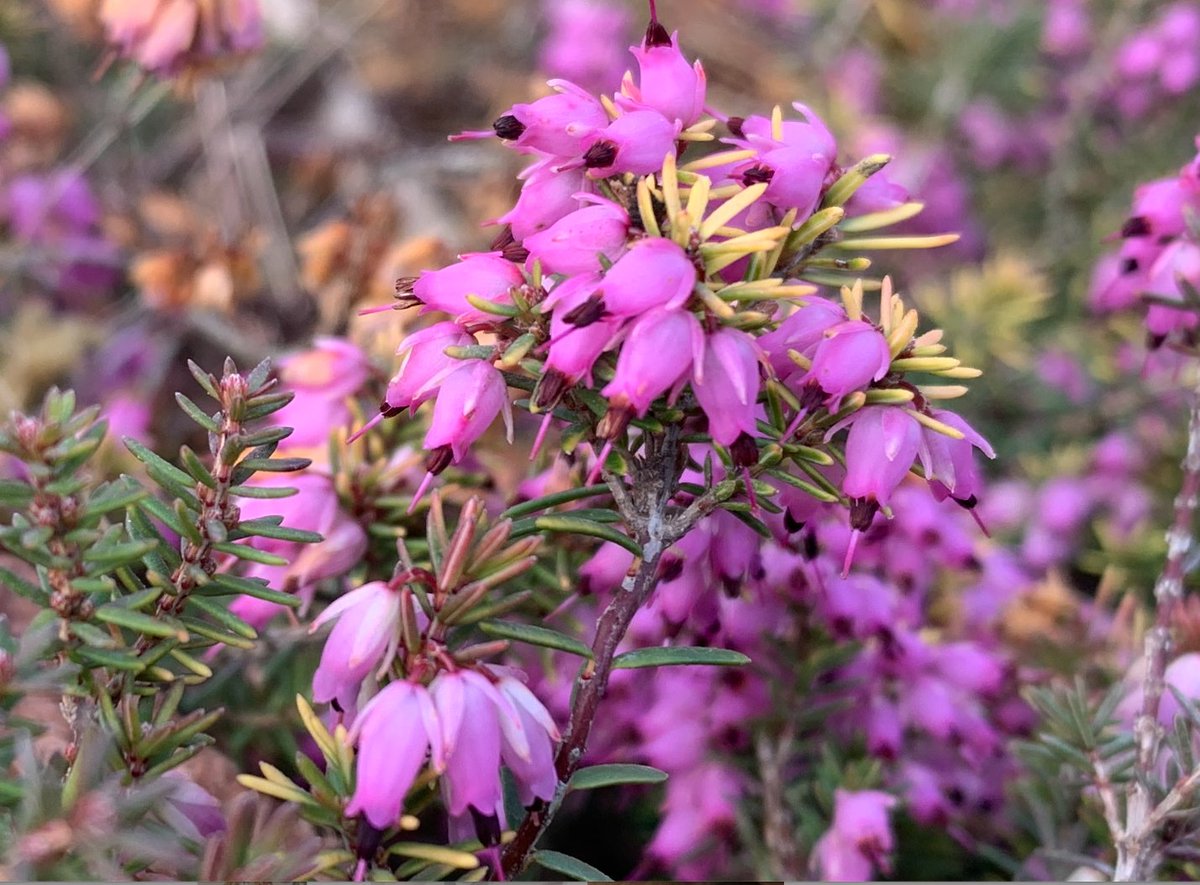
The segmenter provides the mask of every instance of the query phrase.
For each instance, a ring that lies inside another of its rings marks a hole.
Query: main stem
[[[1161,816],[1157,814],[1150,786],[1162,743],[1162,730],[1158,722],[1159,709],[1165,686],[1164,674],[1172,648],[1171,630],[1176,609],[1182,601],[1187,560],[1196,543],[1193,532],[1194,515],[1200,498],[1200,388],[1199,384],[1192,397],[1187,452],[1182,462],[1183,474],[1180,490],[1174,502],[1174,519],[1166,534],[1167,558],[1154,589],[1156,611],[1155,622],[1145,636],[1144,651],[1143,701],[1134,729],[1137,752],[1137,776],[1128,785],[1125,831],[1113,834],[1116,842],[1117,859],[1114,881],[1141,881],[1153,878],[1162,859]]]
[[[530,853],[553,819],[567,790],[567,785],[585,755],[593,723],[611,674],[613,659],[636,613],[646,601],[656,584],[659,562],[664,551],[690,527],[668,519],[668,512],[680,473],[677,428],[669,428],[664,440],[634,482],[635,494],[630,497],[622,490],[617,502],[637,500],[640,512],[626,522],[638,528],[643,554],[635,572],[626,578],[600,617],[591,649],[593,658],[582,670],[576,681],[569,723],[555,760],[558,787],[555,797],[548,803],[531,809],[503,853],[502,866],[507,878],[517,874],[527,865]]]

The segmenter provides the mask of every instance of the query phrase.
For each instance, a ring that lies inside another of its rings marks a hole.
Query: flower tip
[[[413,497],[412,501],[406,511],[408,515],[412,515],[425,495],[433,481],[435,476],[433,472],[429,471],[426,474]]]
[[[848,577],[850,572],[858,543],[862,535],[861,529],[852,529],[850,538],[843,564],[841,575],[843,579]]]

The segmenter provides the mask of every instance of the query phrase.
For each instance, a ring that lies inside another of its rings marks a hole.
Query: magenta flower
[[[539,65],[552,76],[565,78],[595,92],[610,92],[619,85],[626,66],[626,58],[620,46],[628,31],[630,20],[626,9],[605,0],[544,0],[543,9],[549,24],[549,31],[539,54]]]
[[[680,49],[677,31],[669,37],[661,25],[652,22],[640,47],[630,47],[638,62],[640,74],[637,87],[627,81],[624,85],[624,93],[637,103],[657,111],[669,120],[677,121],[684,128],[689,127],[699,119],[703,112],[706,98],[706,77],[701,62],[689,64]]]
[[[933,494],[939,501],[951,496],[963,506],[969,508],[973,507],[983,486],[983,479],[973,455],[973,450],[978,449],[991,459],[995,457],[995,453],[989,443],[962,418],[955,413],[947,410],[934,409],[930,411],[934,418],[964,433],[964,439],[958,440],[929,429],[924,429],[923,433],[929,457],[927,474]]]
[[[314,619],[310,627],[310,634],[330,620],[338,620],[324,645],[319,665],[313,677],[313,697],[318,702],[325,703],[336,699],[343,710],[352,710],[362,682],[375,669],[387,669],[396,651],[399,637],[400,595],[384,582],[374,581],[343,595],[331,604]]]
[[[600,101],[573,83],[565,80],[550,80],[549,85],[555,90],[554,94],[530,103],[515,105],[493,123],[493,133],[464,133],[459,138],[469,138],[494,135],[512,143],[516,149],[529,153],[541,153],[561,157],[576,157],[583,152],[582,138],[586,132],[606,126],[609,118]]]
[[[582,169],[560,171],[555,168],[558,162],[555,157],[548,157],[529,166],[520,174],[523,184],[515,206],[496,221],[511,225],[513,237],[519,242],[540,231],[544,230],[578,208],[578,194],[587,191],[592,184]]]
[[[601,257],[612,263],[624,253],[630,225],[629,215],[623,208],[609,200],[593,197],[593,203],[568,214],[543,231],[527,237],[523,244],[530,254],[530,261],[540,261],[544,272],[552,274],[571,274],[597,272],[603,269]]]
[[[355,345],[343,339],[324,336],[315,340],[312,348],[287,357],[280,365],[280,375],[285,387],[296,395],[292,402],[271,416],[272,424],[293,427],[293,434],[281,443],[281,448],[311,448],[323,453],[333,430],[350,426],[353,417],[347,399],[361,389],[371,375],[371,364],[365,353]]]
[[[502,814],[502,792],[500,776],[502,718],[524,740],[523,726],[509,703],[487,677],[473,669],[440,673],[430,687],[443,730],[446,764],[442,783],[448,812],[454,817],[464,815],[470,807],[484,817]],[[528,756],[528,743],[526,739],[520,746]]]
[[[397,681],[389,684],[365,705],[350,731],[350,740],[358,745],[355,790],[346,808],[348,817],[362,813],[373,827],[383,830],[394,824],[399,817],[407,793],[430,752],[435,770],[441,770],[445,764],[441,725],[432,699],[425,687],[404,681]]]
[[[874,326],[864,321],[849,320],[826,329],[815,350],[808,378],[828,394],[832,403],[837,404],[849,393],[865,388],[870,382],[880,380],[890,368],[891,357],[887,340]]]
[[[604,128],[576,129],[582,140],[582,164],[594,179],[630,172],[641,176],[661,169],[666,156],[675,152],[677,139],[681,130],[680,124],[669,120],[656,110],[644,109],[628,109]],[[569,164],[567,168],[578,164]]]
[[[271,586],[308,598],[318,581],[345,575],[360,561],[366,550],[368,541],[364,528],[342,508],[331,476],[310,468],[299,474],[259,474],[250,481],[252,485],[293,487],[298,494],[280,499],[244,498],[241,503],[241,519],[246,520],[275,515],[283,516],[285,526],[320,533],[324,540],[315,544],[300,544],[281,540],[255,538],[252,546],[289,559],[286,566],[253,563],[244,573],[248,577],[265,579]],[[238,596],[231,605],[231,611],[259,628],[285,610],[285,606],[249,596]]]
[[[619,332],[622,324],[619,319],[604,318],[582,326],[567,322],[566,317],[589,302],[598,302],[597,293],[602,281],[600,274],[586,274],[572,277],[555,287],[546,303],[553,306],[550,329],[551,338],[545,364],[546,372],[554,372],[572,384],[584,378],[591,384],[591,370],[596,360],[607,348]]]
[[[1166,247],[1151,269],[1145,289],[1150,293],[1182,303],[1188,286],[1194,289],[1200,288],[1200,245],[1181,239]],[[1178,309],[1166,304],[1152,303],[1147,311],[1146,326],[1152,337],[1151,344],[1157,346],[1177,332],[1190,333],[1200,322],[1194,310]]]
[[[811,359],[827,330],[846,320],[845,311],[841,304],[817,296],[807,296],[802,306],[789,315],[773,330],[759,337],[758,344],[765,353],[772,368],[782,380],[802,370],[788,355],[788,350],[795,350],[800,354]]]
[[[439,270],[423,272],[414,284],[412,294],[425,305],[423,312],[435,310],[451,315],[456,321],[464,324],[493,322],[495,317],[471,305],[466,299],[469,294],[497,304],[512,304],[510,289],[524,284],[525,280],[520,268],[497,253],[475,253],[462,256],[460,261]]]
[[[617,410],[630,409],[640,417],[645,414],[654,400],[684,379],[703,358],[703,332],[694,315],[685,311],[660,308],[643,314],[633,325],[620,352],[614,378],[601,392]]]
[[[633,317],[655,308],[671,309],[681,307],[689,300],[698,278],[697,269],[682,248],[672,241],[664,238],[652,237],[637,241],[629,249],[606,273],[600,290],[605,308],[609,314],[619,317]]]
[[[132,59],[148,70],[160,74],[173,74],[189,63],[209,61],[225,54],[243,52],[259,48],[263,41],[262,15],[256,0],[104,0],[99,10],[99,18],[109,40],[121,54]]]
[[[871,790],[852,792],[838,788],[835,792],[835,809],[831,827],[818,841],[814,849],[814,859],[820,878],[829,881],[867,881],[873,878],[876,868],[886,872],[890,871],[890,854],[894,848],[894,840],[888,816],[889,811],[896,803],[895,797],[883,792]]]
[[[778,147],[785,146],[807,150],[810,154],[823,156],[833,162],[837,154],[837,144],[831,132],[818,115],[804,104],[797,102],[792,106],[805,117],[805,121],[783,120],[781,128],[781,138],[776,140],[773,135],[771,118],[759,115],[731,119],[735,137],[731,142],[745,148]]]
[[[504,738],[501,749],[502,760],[512,773],[517,783],[518,797],[525,807],[532,805],[535,799],[552,800],[558,785],[558,779],[554,763],[554,744],[560,738],[557,726],[541,701],[518,679],[510,675],[502,675],[497,684],[497,688],[517,715],[520,728],[515,728],[511,720],[500,719]],[[524,743],[519,737],[523,731]]]
[[[482,360],[465,360],[463,365],[446,376],[438,390],[430,426],[425,438],[425,448],[430,451],[447,447],[452,451],[454,462],[461,460],[467,449],[490,425],[498,415],[502,412],[511,437],[511,406],[503,376],[492,364]]]
[[[760,386],[759,352],[753,338],[745,332],[734,329],[722,329],[706,338],[704,356],[692,387],[696,397],[708,418],[710,434],[719,445],[729,446],[742,434],[756,435],[757,400]]]
[[[894,406],[868,406],[857,411],[850,419],[850,430],[845,443],[846,471],[842,490],[852,500],[864,500],[886,507],[892,494],[908,473],[921,446],[921,426],[906,409]]]
[[[782,208],[796,208],[801,216],[810,214],[817,206],[825,180],[832,166],[832,159],[821,154],[814,154],[806,147],[794,147],[786,146],[763,151],[759,156],[737,170],[736,175],[747,185],[762,182],[769,184],[762,198],[775,206]]]
[[[475,344],[475,339],[456,323],[446,321],[435,324],[405,337],[396,352],[403,357],[397,372],[388,385],[385,402],[388,411],[409,408],[413,410],[435,394],[437,384],[449,374],[464,365],[463,361],[446,355],[446,348],[454,346],[467,346]]]

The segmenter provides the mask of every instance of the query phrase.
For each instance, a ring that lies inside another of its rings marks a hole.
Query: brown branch
[[[682,467],[679,457],[678,427],[672,426],[657,444],[648,439],[646,460],[635,468],[631,492],[626,502],[638,507],[636,524],[645,528],[637,532],[644,553],[634,574],[627,577],[600,617],[592,645],[593,659],[586,664],[577,678],[569,723],[554,762],[559,783],[554,799],[531,808],[502,855],[504,874],[510,877],[524,869],[538,840],[550,825],[566,793],[567,785],[585,755],[592,726],[611,674],[613,659],[636,613],[645,602],[656,585],[659,562],[664,551],[691,527],[669,517],[670,501],[676,490]]]
[[[1118,850],[1114,879],[1118,881],[1140,881],[1153,877],[1162,859],[1162,824],[1165,816],[1155,804],[1151,786],[1164,734],[1157,718],[1165,686],[1164,673],[1173,647],[1171,629],[1176,609],[1183,597],[1186,562],[1195,545],[1193,530],[1194,515],[1200,498],[1200,390],[1194,391],[1190,416],[1187,452],[1182,462],[1183,476],[1180,490],[1174,502],[1174,519],[1166,534],[1167,558],[1154,589],[1156,612],[1155,621],[1144,640],[1143,702],[1134,729],[1137,753],[1136,774],[1128,786],[1124,833],[1113,833]],[[1184,782],[1197,779],[1195,775]]]

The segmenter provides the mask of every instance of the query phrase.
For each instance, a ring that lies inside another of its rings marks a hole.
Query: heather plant
[[[1193,875],[1199,632],[1191,599],[1194,457],[1172,509],[1194,351],[1196,163],[1178,168],[1198,66],[1193,3],[670,2],[642,4],[601,1],[397,4],[227,0],[15,0],[1,10],[0,105],[0,405],[13,410],[0,455],[0,870],[4,878],[459,879],[1143,878]],[[279,371],[182,371],[224,356]],[[551,82],[530,92],[533,58]]]

